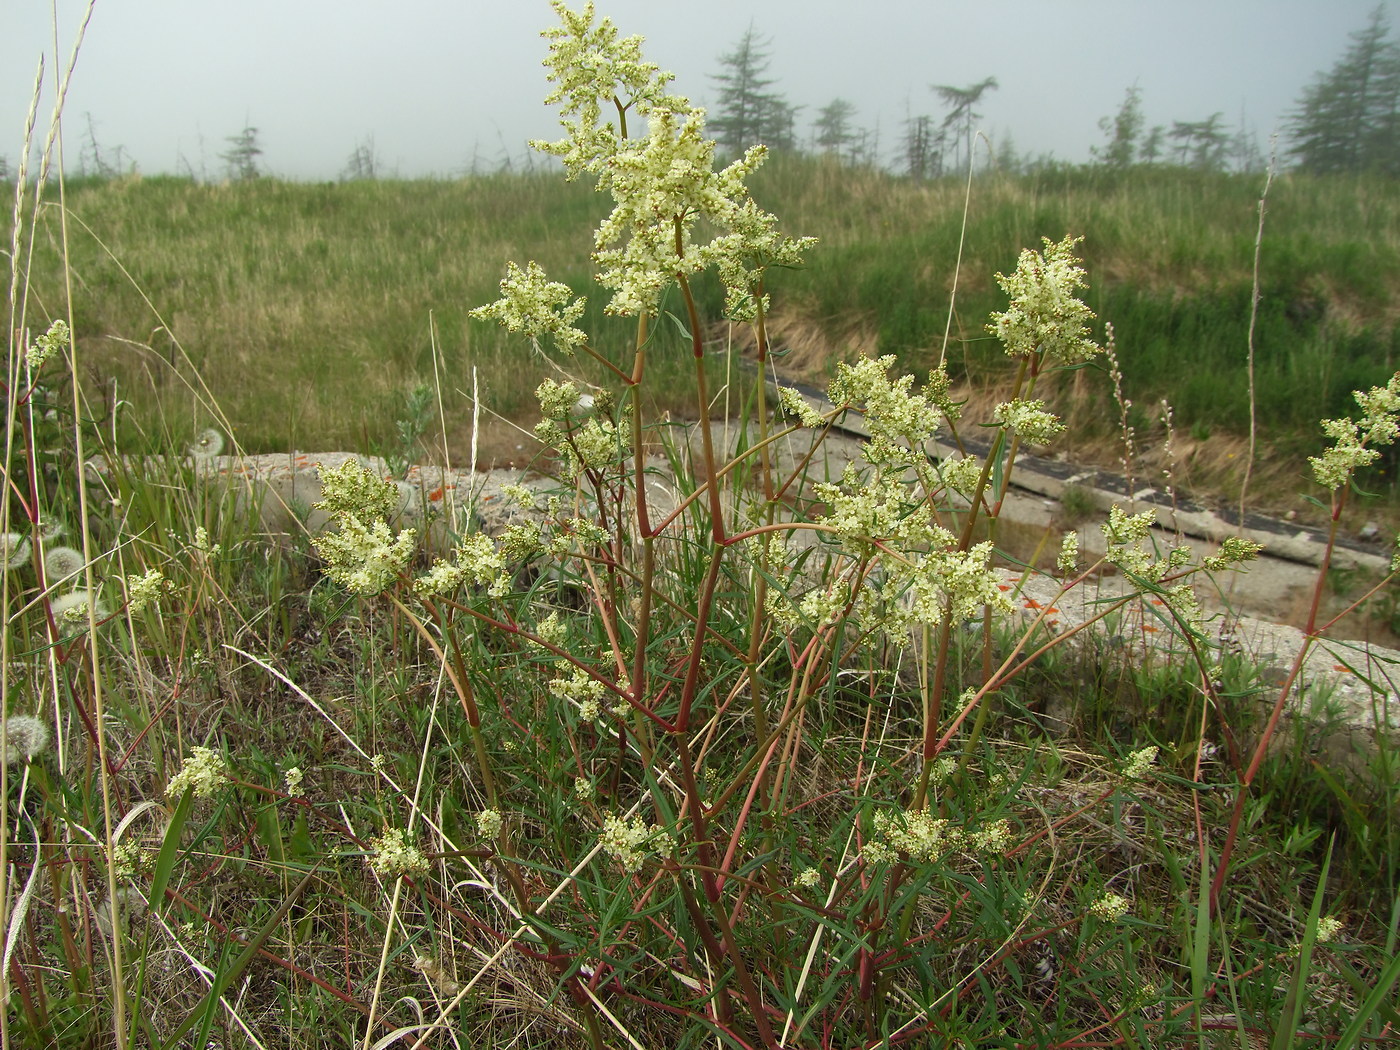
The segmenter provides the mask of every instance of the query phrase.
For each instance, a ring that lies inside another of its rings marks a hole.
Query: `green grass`
[[[611,203],[586,185],[549,174],[501,174],[452,181],[198,184],[165,176],[69,184],[75,320],[92,364],[91,387],[112,381],[143,429],[180,438],[209,421],[182,389],[193,367],[217,394],[241,444],[253,452],[330,446],[359,448],[387,440],[404,393],[433,378],[433,327],[448,388],[468,391],[475,368],[484,404],[513,419],[531,411],[528,345],[465,316],[493,297],[506,260],[533,260],[591,300],[586,323],[613,358],[630,337],[628,324],[601,316],[605,299],[576,250]],[[1115,326],[1128,396],[1142,406],[1168,395],[1183,430],[1197,424],[1239,433],[1248,415],[1244,372],[1259,178],[1147,169],[1117,176],[1092,169],[983,179],[974,183],[948,356],[953,371],[982,386],[1006,372],[983,325],[1004,299],[991,274],[1013,269],[1020,250],[1080,232],[1093,309]],[[775,273],[774,343],[819,343],[815,371],[852,352],[894,353],[908,371],[926,371],[942,347],[961,229],[964,185],[956,179],[924,184],[811,159],[779,157],[757,175],[754,190],[759,203],[782,201],[786,229],[822,238],[803,270]],[[1275,182],[1267,206],[1258,333],[1258,411],[1273,437],[1312,436],[1317,419],[1349,411],[1351,390],[1384,382],[1400,358],[1394,303],[1400,295],[1400,205],[1382,182],[1287,177]],[[31,285],[31,317],[53,317],[64,308],[56,211],[41,214]],[[720,290],[703,280],[696,289],[708,324],[718,321]],[[673,326],[661,325],[662,360],[684,357]],[[657,410],[684,408],[660,395]],[[172,345],[171,333],[190,355],[187,363]]]
[[[34,217],[35,250],[10,257],[5,498],[0,504],[0,745],[14,745],[27,717],[53,727],[53,744],[3,756],[0,837],[1,1041],[17,1047],[239,1046],[670,1047],[869,1049],[886,1046],[1355,1047],[1394,1044],[1400,1019],[1400,792],[1393,735],[1350,727],[1354,714],[1292,668],[1257,668],[1232,646],[1232,622],[1200,612],[1190,589],[1225,571],[1151,545],[1125,520],[1097,561],[1063,546],[1050,576],[993,547],[1021,436],[989,419],[992,396],[1042,397],[1067,364],[1040,347],[1009,363],[982,333],[1021,248],[1082,231],[1095,303],[1114,317],[1132,398],[1172,393],[1180,433],[1236,427],[1256,189],[1247,180],[1064,172],[977,182],[949,358],[977,396],[960,420],[899,386],[899,373],[937,359],[961,222],[961,188],[784,160],[754,186],[792,230],[825,237],[804,271],[771,274],[774,339],[807,374],[840,373],[849,392],[817,426],[791,427],[753,390],[720,390],[727,362],[694,351],[722,333],[713,283],[677,284],[648,326],[604,316],[585,260],[602,204],[587,188],[542,175],[418,183],[196,185],[171,178],[68,184],[68,255],[51,204]],[[1283,181],[1272,195],[1259,399],[1279,446],[1303,442],[1340,382],[1380,383],[1393,343],[1396,202],[1376,184]],[[401,517],[393,485],[353,463],[325,481],[332,531],[270,535],[248,508],[256,492],[184,450],[201,426],[228,419],[244,448],[382,447],[400,468],[423,443],[460,448],[471,388],[494,410],[533,423],[532,389],[568,370],[599,389],[593,404],[557,397],[535,507],[485,522],[452,507]],[[589,297],[590,344],[608,363],[550,360],[466,317],[490,298],[507,259],[533,259]],[[815,487],[824,426],[856,408],[876,435],[838,486]],[[735,407],[736,448],[684,448],[665,411],[705,420]],[[1395,673],[1361,645],[1351,670],[1383,724]],[[932,433],[990,435],[990,451],[931,464],[923,442]],[[78,341],[33,365],[30,333],[71,312]],[[1105,434],[1106,389],[1081,389],[1073,429]],[[1357,441],[1385,445],[1400,407],[1378,397]],[[1326,637],[1317,602],[1348,581],[1319,570],[1306,644]],[[896,370],[840,364],[851,350],[897,354]],[[43,552],[63,542],[89,563],[70,578]],[[1344,482],[1320,511],[1336,523],[1355,496]],[[1087,591],[1082,630],[1058,607]],[[1338,598],[1387,614],[1385,592]],[[684,215],[645,213],[669,237]],[[670,322],[701,310],[705,333]]]

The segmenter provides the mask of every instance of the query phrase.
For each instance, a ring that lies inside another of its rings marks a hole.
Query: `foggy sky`
[[[1218,110],[1232,127],[1243,117],[1264,148],[1315,74],[1329,69],[1376,6],[1376,0],[782,0],[603,0],[596,6],[626,34],[643,34],[647,58],[678,75],[672,89],[699,104],[712,102],[718,62],[750,25],[772,41],[770,75],[790,102],[803,106],[797,122],[804,141],[818,109],[838,96],[856,103],[858,125],[879,130],[882,155],[893,156],[906,115],[943,115],[930,84],[967,85],[995,75],[1001,86],[986,96],[981,127],[996,141],[1009,133],[1019,151],[1082,162],[1103,138],[1096,121],[1116,111],[1128,86],[1139,85],[1148,125],[1205,119]],[[90,116],[97,140],[111,160],[117,147],[145,173],[181,171],[217,179],[226,138],[247,124],[258,127],[265,172],[293,178],[335,178],[353,149],[371,137],[385,175],[456,175],[474,163],[492,168],[507,152],[520,164],[528,137],[557,138],[557,117],[546,107],[541,30],[557,21],[545,0],[97,0],[63,112],[67,166],[76,171]],[[39,124],[42,137],[86,2],[58,0],[58,62],[48,0],[0,0],[0,154],[16,166],[39,57],[48,54]],[[1394,36],[1397,0],[1386,0]]]

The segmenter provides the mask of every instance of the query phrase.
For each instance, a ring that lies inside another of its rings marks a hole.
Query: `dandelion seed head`
[[[32,760],[48,748],[51,740],[51,735],[48,725],[38,718],[27,715],[14,715],[5,720],[5,732],[6,737],[5,760],[7,765],[16,765]]]

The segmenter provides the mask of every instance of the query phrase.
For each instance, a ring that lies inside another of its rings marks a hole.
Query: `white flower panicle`
[[[1048,444],[1065,430],[1065,426],[1054,414],[1044,410],[1044,400],[1018,400],[996,405],[993,417],[995,421],[1030,443],[1040,445]]]
[[[1079,539],[1077,531],[1069,530],[1064,535],[1056,563],[1058,571],[1064,576],[1069,576],[1077,572],[1079,557]]]
[[[327,561],[326,575],[354,593],[366,596],[380,594],[404,573],[414,553],[416,532],[412,529],[402,530],[395,536],[385,521],[378,520],[366,525],[355,516],[346,516],[340,522],[338,532],[317,537],[313,542],[320,555]]]
[[[499,285],[501,298],[492,303],[470,311],[470,316],[482,320],[495,320],[509,331],[523,334],[536,340],[548,334],[561,352],[572,355],[575,348],[587,342],[587,334],[572,325],[584,314],[586,298],[573,298],[571,289],[565,284],[548,280],[544,271],[537,263],[531,261],[523,271],[512,261]]]
[[[762,146],[753,147],[723,170],[715,172],[715,143],[705,136],[704,111],[665,90],[672,76],[641,60],[641,37],[619,38],[614,24],[605,18],[595,26],[592,4],[575,14],[558,1],[553,5],[563,24],[545,32],[551,50],[545,64],[556,87],[546,101],[561,104],[562,141],[531,144],[563,159],[569,179],[590,172],[613,198],[615,208],[599,227],[595,239],[596,280],[613,293],[605,311],[617,315],[655,314],[664,288],[713,265],[725,286],[729,311],[742,316],[754,312],[753,299],[767,265],[797,265],[812,239],[787,239],[776,232],[776,218],[755,206],[744,183],[767,154]],[[532,263],[524,272],[513,266],[501,287],[502,299],[473,313],[536,337],[549,332],[565,351],[587,340],[571,323],[582,314],[582,303],[570,303],[568,289],[548,282]],[[628,112],[647,123],[645,130],[627,127]],[[715,235],[708,241],[695,239],[699,225]]]
[[[1089,338],[1087,324],[1096,315],[1074,294],[1085,286],[1084,273],[1074,254],[1074,247],[1081,238],[1067,237],[1057,244],[1043,237],[1044,253],[1023,250],[1015,272],[1009,276],[997,273],[997,281],[1012,300],[1007,310],[993,315],[987,329],[1001,341],[1009,355],[1023,357],[1037,353],[1058,364],[1071,364],[1092,358],[1102,349]]]
[[[25,355],[26,364],[31,371],[37,371],[55,354],[59,353],[71,344],[71,332],[66,321],[60,319],[54,321],[46,332],[36,338],[34,344],[27,349]]]
[[[863,358],[853,364],[841,363],[828,389],[828,397],[833,405],[858,407],[863,412],[871,437],[864,454],[868,461],[879,462],[892,458],[906,445],[922,454],[924,445],[938,430],[945,418],[942,409],[926,395],[912,393],[913,376],[908,374],[892,380],[889,373],[896,362],[895,355],[886,355],[878,359]]]
[[[1222,571],[1232,566],[1255,560],[1264,548],[1263,544],[1236,537],[1228,537],[1222,543],[1220,548],[1215,555],[1208,556],[1202,559],[1202,567],[1209,572]]]
[[[1158,746],[1149,746],[1130,754],[1124,764],[1123,775],[1126,779],[1140,779],[1146,776],[1156,761],[1159,751]]]
[[[384,833],[370,842],[371,853],[368,858],[368,863],[372,870],[382,877],[391,878],[421,875],[429,870],[429,860],[413,842],[408,832],[402,829],[386,829]]]
[[[125,577],[128,609],[133,614],[139,613],[152,604],[158,602],[161,597],[171,586],[160,569],[150,569],[142,576],[130,575]]]
[[[1373,463],[1381,455],[1376,447],[1393,444],[1400,430],[1400,373],[1396,373],[1385,387],[1373,387],[1368,392],[1355,391],[1354,396],[1362,411],[1362,418],[1358,421],[1347,418],[1322,420],[1322,430],[1335,443],[1319,457],[1310,457],[1315,479],[1324,487],[1335,490],[1348,484],[1357,468]]]
[[[503,818],[500,812],[492,807],[479,812],[476,817],[477,830],[480,836],[487,839],[495,839],[500,835],[503,825]]]
[[[194,746],[183,762],[181,769],[169,782],[166,789],[166,798],[179,799],[188,788],[196,798],[209,798],[228,782],[227,766],[222,755],[210,748],[202,746]]]
[[[619,38],[615,23],[605,17],[595,26],[594,5],[590,2],[579,12],[570,11],[561,0],[553,0],[551,5],[562,24],[542,32],[549,43],[549,56],[543,61],[556,88],[546,97],[546,104],[561,104],[561,124],[567,132],[560,142],[531,141],[532,147],[562,158],[570,180],[587,171],[606,178],[608,158],[617,151],[623,137],[619,110],[624,112],[641,104],[679,108],[689,106],[685,99],[667,95],[665,88],[675,77],[641,58],[642,36]],[[604,106],[609,110],[609,122],[603,122]]]
[[[315,506],[331,514],[339,529],[314,538],[314,546],[327,563],[326,575],[354,593],[365,595],[379,594],[405,572],[414,552],[416,533],[413,529],[402,530],[396,536],[385,521],[399,505],[400,493],[396,487],[354,461],[348,461],[337,469],[319,468],[323,497]]]
[[[601,847],[622,866],[623,870],[630,874],[639,871],[644,860],[650,851],[646,847],[647,841],[664,829],[658,825],[649,825],[640,817],[634,817],[629,821],[614,815],[607,815],[604,819],[600,840]]]

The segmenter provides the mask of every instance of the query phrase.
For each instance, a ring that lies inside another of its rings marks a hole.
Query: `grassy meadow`
[[[610,197],[552,174],[503,174],[451,181],[199,184],[166,176],[74,181],[19,199],[9,220],[6,490],[0,509],[0,796],[0,1048],[789,1048],[843,1050],[907,1047],[1345,1049],[1400,1045],[1400,783],[1395,668],[1363,642],[1336,643],[1322,606],[1344,521],[1385,509],[1400,423],[1400,197],[1389,183],[1278,177],[1269,192],[1255,330],[1260,502],[1303,508],[1330,530],[1297,652],[1250,653],[1234,616],[1203,609],[1259,552],[1237,536],[1204,555],[1153,537],[1140,506],[1042,536],[1054,568],[1028,567],[998,547],[1001,511],[1023,450],[1047,444],[1112,461],[1129,425],[1147,461],[1167,436],[1156,405],[1171,401],[1174,455],[1221,496],[1238,491],[1250,415],[1246,367],[1261,179],[1163,170],[990,175],[962,182],[918,183],[811,159],[775,158],[744,186],[690,162],[680,134],[654,134],[647,148],[606,140],[597,173],[639,172],[624,242],[676,246],[621,268],[638,298],[628,317],[607,317],[589,257]],[[471,448],[474,391],[482,413],[534,430],[549,452],[529,486],[419,501],[357,461],[321,475],[326,531],[293,501],[288,532],[271,535],[248,509],[246,482],[207,453],[225,426],[241,451],[391,450],[400,462]],[[725,349],[828,386],[825,413],[737,379]],[[808,476],[833,423],[859,410],[872,435],[841,479]],[[725,418],[739,435],[734,449],[678,448],[667,420]],[[589,303],[575,315],[565,290],[538,282],[499,289],[507,262],[534,260]],[[821,237],[800,268],[752,208],[775,211],[785,232]],[[1357,686],[1348,701],[1304,672],[1313,651]],[[1395,620],[1394,571],[1352,601]],[[934,433],[966,450],[974,433],[991,445],[932,463],[923,450]],[[1111,321],[1126,400],[1118,402],[1099,341]],[[687,274],[686,236],[710,243],[718,264]],[[720,272],[757,320],[728,325]],[[540,341],[468,315],[499,297],[494,308]],[[655,127],[699,119],[656,103]]]
[[[212,186],[162,176],[69,184],[69,251],[77,331],[89,349],[91,396],[121,399],[152,445],[183,447],[188,435],[215,421],[182,391],[197,371],[222,406],[241,446],[252,452],[331,447],[360,450],[389,440],[407,394],[423,382],[442,386],[453,422],[464,423],[473,375],[484,407],[513,420],[529,417],[537,366],[526,341],[467,318],[468,310],[493,299],[507,259],[532,259],[590,301],[586,321],[618,360],[630,336],[626,323],[605,317],[588,258],[579,251],[608,204],[586,183],[548,174],[496,174],[449,181],[290,183],[268,179]],[[951,326],[949,318],[967,186],[955,178],[923,184],[809,158],[779,157],[753,179],[756,200],[782,203],[789,229],[821,238],[803,269],[771,274],[776,303],[770,329],[779,368],[823,383],[835,362],[861,354],[895,354],[906,370],[923,374],[945,353],[954,377],[976,397],[1004,379],[1001,350],[984,328],[1000,297],[993,273],[1011,271],[1022,248],[1081,232],[1091,308],[1113,325],[1133,424],[1145,438],[1158,426],[1160,398],[1169,398],[1178,430],[1198,438],[1246,433],[1249,414],[1246,367],[1260,178],[1161,169],[1115,174],[1089,169],[978,179],[972,184]],[[1347,412],[1352,390],[1385,381],[1400,359],[1400,203],[1385,183],[1285,176],[1269,192],[1255,339],[1258,417],[1291,457],[1311,446],[1317,419]],[[66,305],[57,210],[40,212],[31,275],[32,311],[56,317]],[[723,324],[718,282],[700,280],[695,290],[712,347],[746,339]],[[1081,441],[1116,432],[1116,413],[1089,413],[1078,429]],[[1112,390],[1103,367],[1075,386],[1097,406]],[[663,324],[661,364],[680,343],[676,327]],[[661,397],[653,408],[694,415],[689,405]]]

